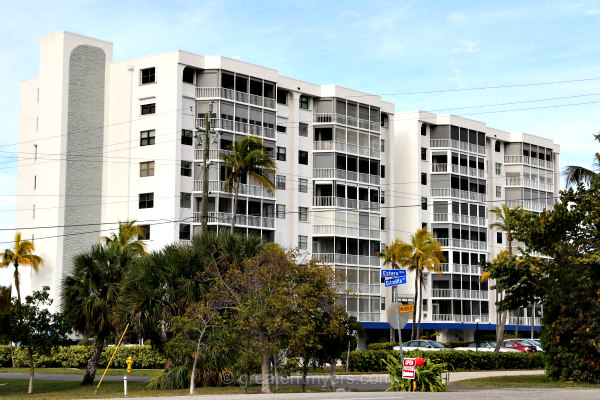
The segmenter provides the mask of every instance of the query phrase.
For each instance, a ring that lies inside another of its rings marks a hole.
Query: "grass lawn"
[[[78,399],[116,397],[123,397],[123,382],[103,382],[97,394],[93,394],[97,384],[90,386],[80,386],[79,382],[40,380],[34,381],[34,394],[30,396],[26,394],[28,386],[28,379],[0,379],[0,399],[5,400],[26,398],[34,400],[57,399]],[[128,382],[128,397],[184,396],[189,394],[189,389],[157,391],[144,390],[145,383],[139,382]],[[212,395],[245,394],[244,387],[220,387],[196,388],[195,395]],[[280,393],[289,393],[300,392],[300,386],[281,386]],[[248,393],[253,394],[259,393],[260,386],[253,386],[249,388]],[[319,388],[311,387],[308,391],[328,391],[328,388]]]
[[[85,369],[69,368],[35,368],[35,374],[46,374],[85,375]],[[162,369],[133,369],[129,376],[146,376],[151,377],[159,375],[162,371]],[[0,368],[0,373],[24,373],[29,374],[29,367],[25,368]],[[106,375],[115,376],[121,376],[126,373],[126,369],[121,369],[109,368]],[[96,373],[96,377],[101,377],[104,372],[104,368],[99,368]]]
[[[535,387],[558,388],[600,388],[600,384],[592,384],[568,382],[551,381],[543,374],[539,375],[504,376],[502,376],[462,380],[450,383],[451,386],[491,387]]]

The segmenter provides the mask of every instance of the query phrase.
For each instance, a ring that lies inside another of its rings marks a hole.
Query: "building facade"
[[[256,234],[287,247],[295,247],[333,267],[343,290],[353,293],[340,295],[339,301],[368,328],[371,341],[390,335],[385,311],[393,298],[412,299],[412,284],[385,290],[380,277],[381,262],[374,254],[397,237],[408,241],[409,234],[425,224],[437,235],[448,257],[441,277],[429,275],[421,312],[424,328],[440,330],[449,339],[472,329],[473,321],[494,322],[494,296],[487,282],[480,282],[479,260],[493,258],[506,240],[489,229],[489,208],[504,201],[536,211],[552,206],[556,193],[559,146],[543,138],[494,130],[482,123],[452,116],[419,112],[395,113],[394,105],[383,101],[379,96],[331,85],[317,85],[279,75],[275,70],[219,56],[204,56],[177,51],[117,62],[112,61],[112,43],[63,32],[41,38],[40,77],[21,82],[21,121],[17,226],[29,228],[23,237],[35,239],[36,250],[47,262],[38,275],[23,276],[23,293],[49,285],[55,297],[73,256],[116,228],[119,221],[136,219],[151,250],[176,241],[186,241],[200,231],[203,189],[204,146],[208,145],[208,228],[214,230],[229,229],[233,215],[233,197],[223,189],[228,173],[219,155],[246,135],[260,138],[276,162],[275,193],[270,193],[251,179],[242,179],[235,226],[242,233]],[[203,143],[207,117],[210,121],[209,141]]]

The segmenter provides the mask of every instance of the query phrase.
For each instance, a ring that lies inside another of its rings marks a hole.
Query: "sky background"
[[[460,1],[266,1],[129,1],[123,0],[53,1],[0,0],[0,178],[0,248],[14,236],[16,199],[16,162],[19,131],[19,81],[38,76],[40,36],[64,30],[112,42],[116,61],[178,49],[205,55],[223,55],[278,70],[280,74],[318,84],[333,84],[380,95],[385,100],[396,104],[396,111],[419,109],[440,113],[450,113],[481,121],[496,129],[524,132],[551,138],[561,146],[561,167],[573,164],[590,167],[598,145],[591,135],[600,131],[600,1]],[[0,271],[0,283],[6,282],[11,270]]]

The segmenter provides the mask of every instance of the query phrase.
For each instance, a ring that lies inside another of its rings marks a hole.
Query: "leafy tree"
[[[221,153],[220,156],[227,168],[231,169],[231,173],[225,182],[225,189],[234,194],[233,207],[233,213],[231,225],[231,233],[234,233],[240,183],[244,176],[251,178],[266,189],[270,193],[274,193],[275,186],[272,180],[276,167],[272,157],[266,152],[266,148],[260,139],[251,136],[247,136],[233,145],[229,147],[230,153]]]
[[[33,242],[26,240],[21,240],[21,232],[16,232],[13,247],[10,249],[6,249],[4,253],[0,253],[1,259],[0,267],[8,267],[12,264],[15,270],[14,275],[15,288],[17,292],[17,298],[19,303],[21,302],[19,266],[30,266],[37,274],[39,267],[44,265],[44,261],[41,257],[34,254],[35,248]]]
[[[413,326],[411,338],[416,340],[420,335],[420,331],[421,313],[419,313],[418,321],[415,325],[417,318],[416,313],[422,302],[422,289],[425,285],[424,272],[426,269],[441,275],[441,265],[445,260],[442,250],[442,246],[425,227],[418,230],[410,236],[410,244],[397,239],[391,246],[394,250],[395,254],[393,259],[400,265],[407,267],[409,271],[415,271],[415,305],[413,313]]]
[[[87,385],[93,384],[98,362],[101,355],[105,340],[109,335],[117,330],[116,315],[123,278],[134,261],[145,255],[144,246],[137,239],[140,232],[137,227],[133,227],[133,222],[120,223],[119,233],[103,239],[103,244],[94,244],[90,250],[75,257],[72,269],[64,278],[62,284],[62,309],[75,330],[85,335],[91,335],[95,337],[94,350],[88,363],[82,384]]]
[[[513,234],[519,215],[523,213],[523,211],[521,207],[509,208],[506,204],[502,204],[501,207],[496,206],[490,209],[490,213],[495,216],[496,221],[490,224],[490,229],[496,229],[505,232],[507,237],[508,251],[507,257],[512,261],[513,253],[512,248]],[[494,352],[499,352],[504,338],[504,332],[508,313],[507,309],[502,312],[499,325],[497,322],[496,339],[496,346]],[[496,286],[496,290],[502,292],[503,288],[497,281]]]
[[[596,153],[593,165],[593,169],[589,169],[579,166],[569,166],[565,167],[562,173],[566,183],[567,187],[571,185],[581,185],[598,187],[600,184],[600,153]],[[600,141],[600,133],[594,135],[595,140]]]
[[[51,313],[47,308],[53,303],[49,296],[49,286],[44,286],[42,291],[34,291],[32,295],[26,297],[24,304],[17,300],[13,300],[7,308],[0,310],[0,338],[4,338],[10,341],[20,343],[27,351],[29,358],[30,375],[29,379],[28,394],[32,394],[35,374],[34,353],[41,354],[49,354],[51,349],[60,345],[66,339],[66,335],[69,329],[59,313]]]

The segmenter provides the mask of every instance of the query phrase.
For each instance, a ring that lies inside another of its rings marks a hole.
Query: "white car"
[[[478,343],[476,342],[469,342],[466,346],[462,347],[457,347],[453,350],[462,351],[475,351],[490,352],[494,352],[496,345],[497,344],[493,342],[483,341]],[[510,348],[505,347],[501,347],[499,351],[502,352],[519,352],[518,350]]]
[[[403,351],[421,350],[426,351],[452,351],[453,349],[445,347],[439,343],[435,341],[429,340],[413,340],[403,344]],[[400,346],[396,346],[392,349],[396,350],[400,350]]]

